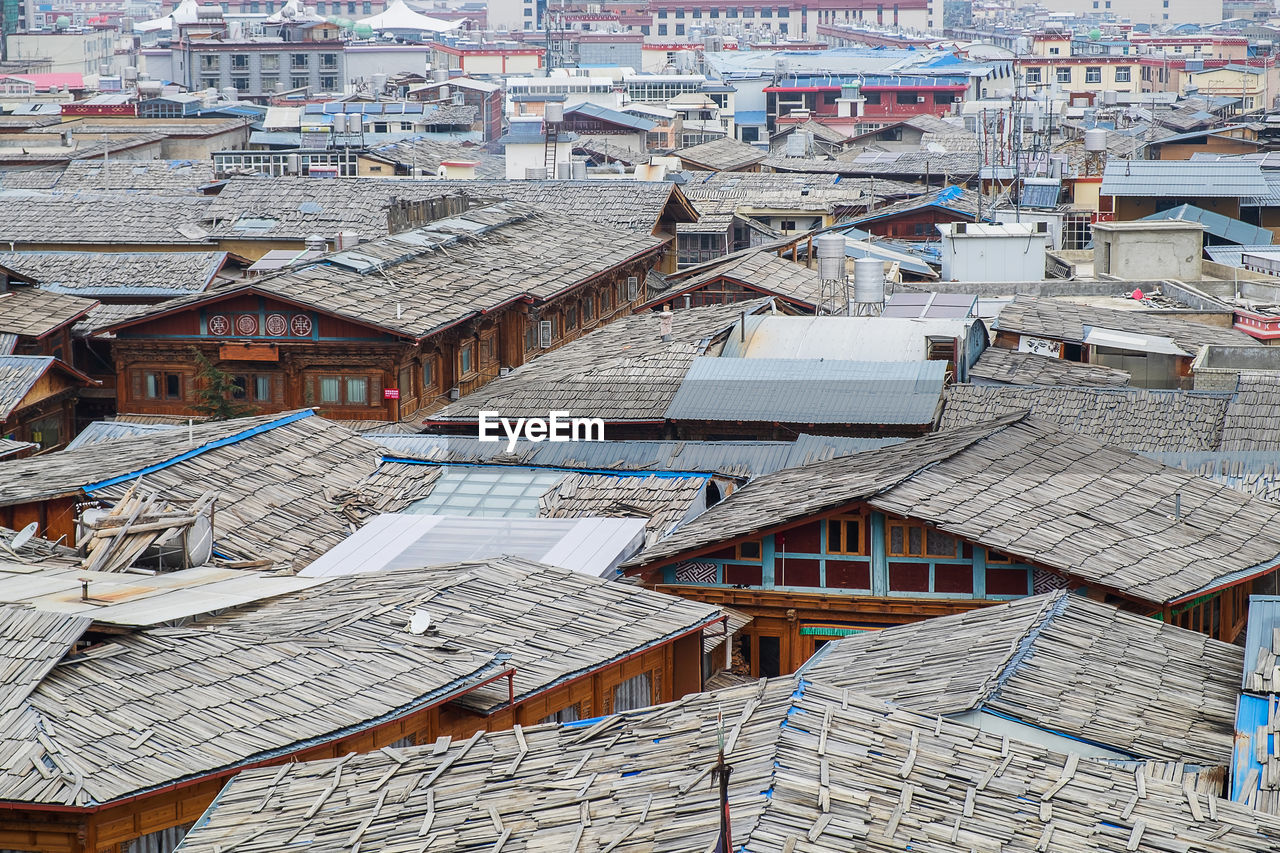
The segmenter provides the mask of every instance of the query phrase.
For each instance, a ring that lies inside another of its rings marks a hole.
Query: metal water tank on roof
[[[885,300],[885,287],[884,262],[875,258],[866,257],[854,259],[854,303],[869,305],[882,304]]]
[[[840,280],[846,278],[846,240],[843,234],[825,233],[814,239],[814,248],[818,261],[818,268],[820,279],[827,281]]]
[[[556,102],[553,102],[545,104],[543,119],[545,123],[552,124],[558,124],[564,121],[564,104]]]
[[[1107,130],[1099,128],[1085,130],[1083,143],[1085,151],[1094,153],[1106,151],[1107,145]]]

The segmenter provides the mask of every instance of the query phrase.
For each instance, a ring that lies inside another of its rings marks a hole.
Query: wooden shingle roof
[[[223,237],[285,236],[300,239],[319,230],[324,235],[347,229],[368,240],[387,235],[386,213],[393,198],[410,201],[464,194],[475,200],[506,200],[533,205],[547,212],[647,234],[653,233],[663,215],[669,213],[678,220],[695,221],[696,212],[673,183],[621,180],[551,181],[499,180],[432,180],[414,181],[368,178],[327,180],[321,188],[311,178],[287,177],[256,178],[246,177],[230,179],[208,210],[211,232]]]
[[[1217,449],[1231,400],[1231,394],[1212,392],[1190,392],[1128,388],[1032,387],[958,384],[948,387],[941,422],[943,429],[977,424],[1018,412],[1031,412],[1039,417],[1112,446],[1139,451],[1195,451]]]
[[[1280,506],[1256,499],[1231,488],[1055,427],[1044,419],[1014,415],[1000,421],[945,431],[890,447],[760,477],[625,565],[632,567],[661,563],[859,500],[880,511],[928,522],[948,533],[1021,558],[1030,563],[1149,602],[1176,602],[1269,571],[1280,559]]]
[[[84,317],[97,303],[93,300],[66,295],[34,287],[21,286],[0,293],[0,333],[10,333],[23,337],[40,338],[50,334]]]
[[[246,292],[276,297],[411,338],[421,338],[464,319],[521,299],[544,300],[624,263],[657,251],[662,241],[651,236],[551,214],[521,203],[501,202],[433,222],[421,228],[367,242],[352,249],[326,254],[318,263],[164,302],[144,314],[128,317],[112,330]]]
[[[1117,310],[1081,305],[1061,300],[1019,295],[1002,309],[994,325],[997,330],[1076,343],[1084,342],[1086,326],[1170,338],[1182,349],[1194,355],[1202,345],[1211,344],[1245,346],[1261,346],[1257,340],[1237,330],[1190,321],[1175,315]]]
[[[817,271],[785,259],[770,251],[761,250],[734,257],[723,264],[689,278],[671,282],[666,291],[657,298],[650,300],[649,305],[659,304],[667,300],[675,300],[678,304],[678,294],[692,291],[708,283],[723,279],[742,284],[766,294],[772,294],[813,307],[820,303],[821,282]]]
[[[20,190],[0,190],[0,205],[4,209],[4,240],[19,243],[53,245],[68,244],[155,244],[196,245],[209,243],[208,234],[201,223],[212,199],[201,196],[166,196],[124,192],[39,192]]]
[[[657,315],[648,312],[621,318],[579,339],[490,382],[431,416],[433,421],[475,421],[483,410],[498,410],[506,417],[545,416],[550,409],[565,408],[578,417],[598,417],[610,421],[661,419],[695,358],[705,352],[708,342],[733,326],[743,311],[753,312],[765,305],[763,301],[685,309],[675,313],[671,341],[660,340]]]
[[[1033,726],[1098,744],[1144,759],[1179,761],[1206,766],[1229,766],[1233,743],[1235,707],[1245,655],[1239,647],[1060,590],[954,616],[932,619],[851,637],[837,642],[805,668],[805,678],[865,693],[925,713],[952,714],[981,709],[1008,716]]]
[[[0,616],[6,641],[0,643],[0,672],[9,673],[16,644],[18,691],[8,696],[9,680],[0,691],[16,709],[0,716],[0,800],[49,805],[90,806],[242,764],[340,736],[416,706],[429,705],[502,670],[497,662],[435,638],[413,635],[401,628],[394,644],[370,647],[335,636],[294,637],[254,625],[235,633],[165,628],[122,636],[74,655],[66,653],[90,619],[62,614],[33,614],[28,608],[2,606]]]
[[[356,644],[382,645],[395,643],[415,610],[429,611],[436,639],[485,657],[501,653],[516,672],[514,681],[516,701],[670,639],[712,625],[723,616],[717,607],[518,558],[504,557],[492,560],[337,577],[309,589],[243,607],[200,622],[198,627],[230,636],[250,631],[305,639],[324,638]],[[509,705],[506,681],[479,688],[456,701],[463,706],[486,714]]]
[[[1130,375],[1125,371],[1098,365],[1083,364],[1032,353],[1025,353],[1000,347],[987,347],[969,370],[971,378],[1010,385],[1025,386],[1061,386],[1120,387],[1129,385]]]
[[[730,171],[746,168],[763,161],[768,155],[768,151],[727,136],[722,138],[677,150],[674,154],[690,167],[708,169],[718,171]]]
[[[227,260],[227,253],[215,251],[178,251],[174,252],[34,252],[0,253],[0,265],[34,278],[42,290],[85,297],[166,297],[204,290]]]
[[[184,853],[266,853],[299,844],[319,853],[360,849],[481,851],[586,850],[625,853],[684,853],[714,849],[720,830],[719,786],[709,777],[721,741],[730,767],[728,798],[734,848],[801,853],[998,850],[1007,853],[1055,850],[1112,853],[1141,849],[1260,853],[1274,849],[1280,820],[1137,771],[1070,756],[881,703],[853,692],[791,677],[736,687],[582,725],[542,725],[400,750],[244,772],[230,783],[182,845]]]
[[[0,464],[0,505],[28,503],[63,496],[89,494],[104,499],[119,499],[140,476],[146,488],[168,501],[188,505],[211,489],[218,493],[214,518],[214,541],[218,552],[232,559],[266,559],[297,570],[348,536],[354,521],[333,498],[354,489],[377,468],[382,449],[344,427],[305,411],[208,422],[190,427],[117,438],[66,451]]]

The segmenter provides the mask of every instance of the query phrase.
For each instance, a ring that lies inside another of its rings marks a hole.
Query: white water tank
[[[1094,153],[1106,151],[1107,131],[1101,128],[1087,129],[1084,134],[1083,146],[1085,151]]]
[[[862,304],[882,304],[885,300],[884,262],[874,258],[857,258],[854,263],[854,302]]]
[[[548,124],[558,124],[564,121],[564,105],[557,102],[555,103],[546,103],[544,111],[544,122]]]
[[[843,235],[834,233],[826,233],[814,239],[814,250],[818,260],[819,279],[826,281],[831,281],[844,279],[846,275],[846,240]]]
[[[587,162],[584,160],[575,160],[572,164],[572,180],[585,180],[587,177]]]
[[[1118,102],[1118,92],[1111,90],[1107,90],[1102,93],[1104,105],[1116,105]]]
[[[561,180],[568,180],[572,178],[572,163],[568,162],[558,162],[556,165],[556,179]]]
[[[305,238],[304,245],[307,250],[323,252],[326,250],[326,240],[322,235],[316,234],[312,234]]]

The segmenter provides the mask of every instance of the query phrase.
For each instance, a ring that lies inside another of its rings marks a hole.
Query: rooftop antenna
[[[712,774],[719,786],[720,837],[714,851],[732,851],[731,828],[728,794],[728,785],[731,769],[725,759],[725,741],[723,721],[723,712],[721,708],[717,715],[717,735],[718,755],[717,762],[713,768]]]
[[[15,553],[28,544],[38,531],[38,522],[31,522],[15,533],[10,542],[10,547]]]

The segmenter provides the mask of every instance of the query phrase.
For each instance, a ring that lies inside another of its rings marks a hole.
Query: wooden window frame
[[[234,380],[244,379],[243,394],[236,396],[233,391],[232,400],[256,403],[270,403],[274,397],[276,377],[269,373],[237,373],[232,376]],[[265,398],[257,395],[257,383],[259,379],[266,379],[268,384],[268,392]]]
[[[1020,563],[1014,556],[991,548],[985,548],[985,561],[987,565],[1002,566],[1008,566],[1019,565]]]
[[[141,399],[159,401],[182,401],[186,399],[186,391],[184,377],[181,372],[161,369],[143,369],[139,371],[141,378]],[[170,376],[178,378],[178,392],[176,396],[169,395],[167,391],[168,380]],[[147,393],[147,378],[153,374],[156,378],[156,395],[152,396]]]
[[[438,390],[439,386],[439,372],[437,363],[438,359],[434,356],[427,356],[422,359],[421,372],[423,383],[423,390],[425,396],[432,391]]]
[[[369,374],[325,373],[319,373],[312,376],[315,386],[315,402],[322,406],[334,406],[356,408],[365,408],[379,405],[382,401],[374,399],[373,390],[374,385],[373,378]],[[337,379],[339,384],[340,401],[323,401],[322,396],[321,384],[324,379]],[[348,383],[352,380],[362,380],[365,384],[365,401],[352,403],[348,399]]]
[[[763,559],[763,540],[747,540],[735,544],[734,549],[734,558],[736,561],[757,563],[761,563]],[[743,545],[753,545],[757,546],[759,553],[755,556],[743,556]]]
[[[469,340],[459,344],[457,352],[457,365],[458,377],[460,380],[470,378],[476,374],[478,370],[478,351],[475,340]],[[464,353],[469,352],[470,356],[470,367],[469,369],[464,366]]]
[[[868,517],[866,513],[844,514],[828,517],[826,521],[826,537],[824,552],[831,555],[864,557],[870,555],[868,528]],[[854,522],[858,524],[858,540],[857,550],[848,550],[846,546],[838,550],[832,547],[830,531],[833,523],[842,525],[841,534],[841,544],[847,546],[848,525]]]
[[[923,522],[908,520],[891,520],[886,521],[885,538],[885,550],[888,557],[911,559],[945,559],[954,560],[959,558],[958,538],[942,531],[937,531],[949,538],[958,545],[950,555],[930,552],[928,542],[928,533],[931,527]],[[894,552],[892,546],[892,530],[900,527],[903,531],[903,553]],[[910,553],[910,529],[920,529],[921,553]]]

